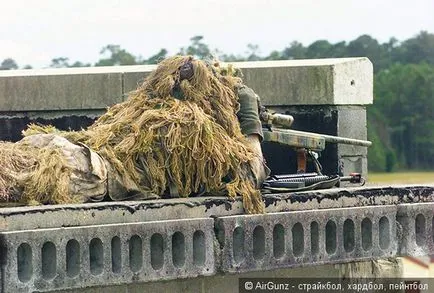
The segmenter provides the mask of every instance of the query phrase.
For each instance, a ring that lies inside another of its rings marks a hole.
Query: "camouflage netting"
[[[138,89],[131,93],[127,101],[113,106],[90,127],[86,130],[75,132],[61,132],[52,127],[43,127],[32,125],[24,132],[25,136],[41,133],[56,133],[75,143],[85,144],[105,159],[118,175],[124,186],[135,186],[141,193],[160,195],[167,193],[169,182],[173,183],[182,198],[203,191],[212,194],[226,193],[231,198],[242,194],[244,209],[249,213],[263,212],[263,205],[260,193],[255,187],[255,180],[249,165],[257,155],[249,145],[241,132],[236,113],[239,107],[235,88],[241,84],[241,79],[228,75],[221,75],[218,68],[187,56],[176,56],[162,61]],[[21,200],[27,201],[33,199],[41,202],[58,203],[70,202],[74,200],[68,193],[68,165],[63,159],[58,150],[50,150],[54,154],[47,155],[48,150],[31,148],[22,144],[1,143],[0,148],[0,197],[4,200],[10,200],[11,190],[23,190]],[[180,70],[185,63],[192,64],[194,75],[186,79],[180,78]],[[21,178],[19,174],[23,169],[27,175]]]

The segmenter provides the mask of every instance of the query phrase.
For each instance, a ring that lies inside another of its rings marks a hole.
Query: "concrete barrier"
[[[122,100],[122,96],[137,87],[155,66],[151,65],[137,65],[133,66],[123,66],[29,70],[0,71],[0,111],[48,111],[104,109],[109,106]],[[270,106],[295,105],[364,105],[372,103],[373,70],[371,62],[366,58],[340,58],[338,59],[325,59],[274,61],[238,62],[232,63],[243,71],[245,83],[253,88],[262,98],[265,104]]]
[[[213,220],[209,218],[200,219],[184,219],[168,221],[153,221],[141,223],[119,224],[92,226],[13,231],[1,233],[2,261],[2,292],[19,292],[48,291],[56,289],[65,289],[112,285],[161,280],[166,280],[209,275],[215,274]]]
[[[65,219],[59,220],[56,227],[50,227],[50,207],[26,208],[20,221],[32,219],[42,219],[39,223],[27,223],[20,229],[8,224],[19,219],[7,215],[12,209],[2,209],[4,231],[0,232],[1,292],[50,292],[64,290],[75,292],[91,287],[100,288],[111,286],[118,289],[136,283],[143,283],[206,276],[218,276],[235,273],[242,274],[258,271],[267,272],[272,270],[341,263],[409,255],[417,256],[434,254],[434,186],[426,186],[422,197],[414,186],[415,202],[407,203],[404,197],[396,204],[391,205],[377,204],[360,207],[298,210],[260,215],[240,215],[235,201],[233,210],[229,202],[224,204],[229,215],[216,208],[210,208],[208,199],[203,199],[203,204],[188,218],[156,221],[150,218],[145,221],[138,209],[123,219],[116,218],[116,224],[90,225],[86,222],[73,224]],[[347,188],[345,192],[337,190],[330,191],[338,202],[344,202],[346,193],[358,194]],[[107,204],[106,209],[116,215],[117,211],[127,213],[123,207]],[[98,218],[97,214],[104,212],[103,204],[94,204],[93,217]],[[167,206],[153,205],[157,215],[160,210],[164,218]],[[173,216],[177,218],[175,203],[171,202]],[[137,211],[142,221],[133,221]],[[313,192],[305,192],[298,195],[312,196]],[[405,189],[393,189],[397,193],[405,193]],[[158,283],[165,288],[172,283]],[[78,210],[77,215],[87,216]],[[412,187],[408,187],[406,191],[412,191]],[[286,210],[292,206],[287,203]],[[197,290],[207,292],[206,288]],[[210,211],[205,211],[207,205]]]
[[[397,251],[397,241],[395,232],[396,206],[383,206],[379,208],[366,207],[360,208],[344,208],[320,211],[316,210],[257,215],[233,216],[218,218],[216,222],[217,237],[223,247],[222,270],[226,272],[243,272],[255,270],[266,270],[304,265],[344,262],[395,256]]]
[[[139,201],[108,202],[64,205],[33,206],[0,208],[0,232],[24,230],[44,229],[62,227],[90,226],[123,223],[127,223],[217,217],[239,215],[244,213],[241,198],[231,199],[227,197],[194,197],[190,198],[179,198]],[[434,202],[434,186],[403,185],[393,187],[385,186],[341,188],[279,194],[263,194],[266,213],[276,213],[292,211],[303,211],[378,206],[426,203]],[[27,219],[31,216],[32,220]]]

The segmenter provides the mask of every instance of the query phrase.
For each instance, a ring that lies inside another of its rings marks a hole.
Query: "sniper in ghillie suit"
[[[259,188],[269,172],[263,161],[260,145],[263,135],[258,113],[258,99],[254,92],[243,84],[239,71],[230,66],[224,67],[217,63],[197,60],[190,56],[175,56],[162,61],[137,89],[130,93],[126,101],[112,106],[89,128],[79,131],[61,131],[49,126],[30,125],[23,133],[24,138],[16,143],[0,142],[0,201],[28,204],[54,204],[96,202],[106,199],[117,200],[138,200],[165,197],[185,197],[204,194],[213,195],[242,196],[244,209],[248,213],[262,213],[264,208]]]

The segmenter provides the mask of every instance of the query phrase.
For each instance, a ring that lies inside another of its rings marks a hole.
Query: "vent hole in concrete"
[[[118,236],[114,236],[111,241],[111,254],[112,268],[112,272],[115,273],[120,273],[121,271],[121,263],[122,259],[121,252],[121,241],[119,237]]]
[[[57,258],[56,249],[55,245],[51,242],[45,242],[42,247],[41,253],[42,263],[42,277],[47,280],[55,277],[57,269]]]
[[[312,222],[310,226],[311,240],[311,252],[314,256],[315,255],[319,253],[319,227],[318,223],[314,221],[315,222]]]
[[[422,214],[418,214],[416,217],[415,222],[416,241],[416,244],[419,246],[423,246],[425,243],[425,235],[426,231],[425,218]]]
[[[156,234],[153,234],[150,241],[151,251],[151,265],[154,270],[158,270],[162,268],[164,263],[164,241],[162,235],[158,233],[154,233]]]
[[[139,272],[142,267],[143,259],[142,240],[138,235],[134,235],[130,238],[129,243],[129,262],[131,271],[135,272]]]
[[[72,239],[67,242],[66,249],[66,270],[67,276],[72,278],[78,275],[80,270],[80,247],[78,241],[74,239]]]
[[[350,86],[355,86],[355,80],[351,80],[350,84],[352,85]]]
[[[355,244],[355,229],[354,222],[350,219],[346,219],[343,226],[343,232],[344,248],[346,252],[351,252],[354,250]]]
[[[304,251],[304,232],[303,227],[301,223],[297,223],[293,226],[292,231],[292,236],[293,252],[294,256],[298,256],[297,257],[302,255]]]
[[[17,263],[18,277],[21,282],[26,282],[30,280],[32,276],[33,271],[32,260],[32,250],[29,244],[25,243],[21,243],[17,250]]]
[[[254,230],[253,231],[253,257],[257,260],[259,260],[263,258],[265,254],[265,231],[263,227],[261,226],[256,226]]]
[[[283,226],[281,224],[277,224],[274,226],[273,233],[273,256],[276,258],[280,258],[284,255],[285,249],[285,234]]]
[[[233,253],[235,262],[240,263],[244,258],[244,251],[245,253],[244,244],[244,231],[242,227],[237,227],[233,232]]]
[[[206,257],[205,236],[204,232],[199,230],[194,232],[193,237],[193,263],[197,266],[203,266],[205,263]]]
[[[185,262],[185,239],[184,235],[180,232],[175,232],[172,237],[172,258],[174,266],[179,268],[183,266]]]
[[[89,248],[89,253],[90,271],[92,275],[98,275],[102,273],[103,271],[103,257],[104,259],[103,250],[103,246],[102,242],[99,238],[95,238],[90,241]]]
[[[385,216],[384,216],[380,219],[379,224],[379,242],[380,248],[384,250],[389,248],[390,244],[390,226],[388,218]]]
[[[336,232],[336,225],[334,221],[331,220],[327,222],[326,227],[326,251],[328,254],[332,254],[336,252],[337,245]]]
[[[361,225],[362,241],[362,246],[365,251],[367,251],[371,249],[372,247],[372,223],[370,219],[368,218],[364,218],[362,221]]]

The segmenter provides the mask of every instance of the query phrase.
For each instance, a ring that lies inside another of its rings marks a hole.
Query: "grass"
[[[368,184],[416,184],[423,183],[434,184],[434,171],[429,172],[429,171],[424,172],[412,171],[408,172],[402,171],[404,172],[382,173],[368,172]]]

